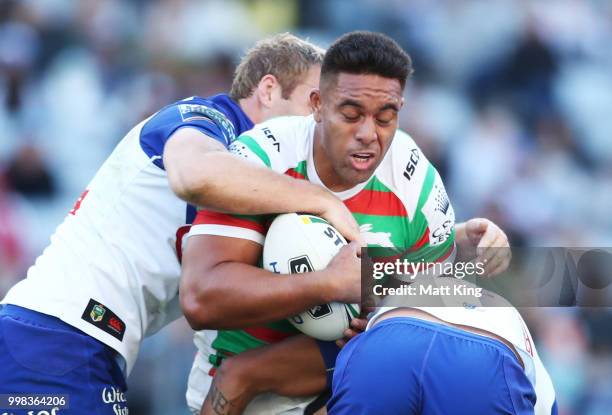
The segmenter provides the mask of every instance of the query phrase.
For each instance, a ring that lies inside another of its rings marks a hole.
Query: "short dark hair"
[[[323,80],[331,76],[336,76],[340,73],[361,74],[372,74],[392,79],[398,79],[403,90],[407,80],[413,71],[411,58],[393,39],[381,33],[362,31],[355,31],[343,35],[333,43],[325,53],[321,70],[321,79]]]

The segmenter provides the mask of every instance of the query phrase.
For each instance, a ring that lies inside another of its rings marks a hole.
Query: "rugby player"
[[[484,241],[484,246],[507,246],[507,238],[497,226],[486,220],[455,226],[454,212],[437,171],[407,134],[397,130],[398,113],[403,103],[403,90],[411,69],[411,59],[394,41],[380,34],[356,32],[344,36],[335,42],[326,53],[321,72],[321,90],[311,93],[314,117],[283,117],[271,120],[240,136],[230,147],[231,151],[275,171],[313,182],[334,192],[349,208],[362,228],[365,240],[372,246],[393,247],[405,253],[407,260],[452,261],[457,253],[456,248],[471,250]],[[333,368],[337,351],[334,345],[302,336],[286,321],[279,321],[322,303],[307,287],[291,292],[283,285],[285,281],[256,266],[260,258],[265,232],[266,217],[241,217],[200,210],[191,229],[184,256],[181,301],[186,317],[194,329],[219,329],[199,332],[194,337],[199,350],[190,377],[187,400],[195,414],[209,391],[202,413],[241,413],[253,396],[258,395],[244,412],[250,414],[277,414],[302,413],[313,398],[292,398],[288,397],[320,393],[326,383],[326,372]],[[507,258],[502,255],[491,259],[489,272],[496,273],[507,266]],[[343,302],[356,302],[349,289]],[[350,259],[342,251],[332,262]],[[300,279],[320,279],[314,272]],[[222,378],[234,378],[226,383]]]
[[[554,389],[550,378],[539,357],[530,333],[519,312],[500,296],[485,290],[478,299],[472,297],[466,305],[464,296],[452,295],[438,296],[440,303],[435,306],[417,307],[413,305],[432,303],[430,299],[403,298],[404,302],[412,305],[380,307],[370,319],[366,331],[348,343],[339,354],[334,372],[332,397],[328,404],[328,415],[383,414],[428,415],[441,414],[471,415],[476,414],[557,415]],[[454,287],[474,286],[456,278],[439,278],[418,280],[411,286],[418,290],[420,286],[448,287],[450,293]]]
[[[69,409],[60,409],[59,413],[88,414],[112,414],[127,411],[125,402],[126,378],[135,363],[142,339],[153,334],[181,315],[178,296],[182,237],[195,215],[195,204],[237,213],[289,212],[304,209],[320,213],[341,228],[348,238],[359,239],[359,231],[347,208],[329,192],[315,185],[284,176],[246,162],[224,151],[233,139],[259,122],[282,114],[310,114],[309,94],[317,88],[323,52],[317,47],[287,33],[259,42],[243,59],[236,71],[231,92],[206,98],[191,97],[169,105],[134,127],[119,144],[97,173],[70,213],[51,238],[51,243],[28,271],[27,278],[16,284],[3,299],[0,314],[0,394],[34,393],[70,395]],[[358,285],[359,274],[342,262],[327,271],[350,285]],[[327,298],[327,294],[318,296],[321,302]]]

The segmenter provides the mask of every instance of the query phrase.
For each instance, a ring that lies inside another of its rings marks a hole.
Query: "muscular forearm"
[[[298,276],[280,276],[247,264],[226,262],[217,265],[211,274],[197,284],[181,285],[181,302],[187,318],[194,329],[227,329],[242,328],[287,318],[319,304],[329,302],[333,294],[328,281],[332,277],[327,270]],[[192,272],[188,268],[183,272]]]
[[[171,189],[177,196],[193,205],[235,214],[257,214],[306,212],[321,216],[331,222],[348,239],[362,242],[356,222],[342,202],[325,189],[304,180],[297,180],[249,162],[227,152],[220,143],[192,128],[184,128],[177,131],[168,141],[165,147],[163,160]]]
[[[200,177],[201,189],[191,192],[191,203],[211,209],[238,214],[255,214],[296,212],[300,211],[321,214],[332,201],[333,195],[323,188],[303,180],[299,180],[276,173],[266,168],[258,166],[226,152],[215,152],[204,155]]]

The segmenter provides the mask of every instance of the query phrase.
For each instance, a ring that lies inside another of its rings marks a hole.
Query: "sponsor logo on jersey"
[[[127,406],[127,400],[123,391],[118,388],[113,386],[109,387],[104,387],[101,394],[103,404],[112,405],[113,413],[116,415],[129,415],[129,410]]]
[[[454,223],[454,220],[447,220],[444,222],[431,233],[432,238],[431,239],[432,245],[440,244],[444,242],[451,236]]]
[[[268,127],[264,127],[263,126],[262,131],[268,139],[272,141],[272,145],[276,148],[277,152],[280,152],[280,144],[276,138]]]
[[[125,323],[114,313],[110,309],[94,299],[90,299],[88,304],[83,313],[81,318],[87,322],[95,326],[121,341],[123,340],[126,328]]]
[[[314,269],[307,255],[304,255],[299,257],[293,258],[289,260],[289,269],[291,274],[296,274],[309,272],[313,272]]]
[[[415,148],[411,150],[410,155],[411,153],[410,158],[407,165],[406,166],[404,171],[403,174],[406,179],[410,181],[416,169],[416,167],[420,159],[420,154],[418,149],[416,148]]]
[[[220,127],[221,130],[228,143],[234,140],[236,136],[234,127],[224,114],[217,110],[200,104],[179,104],[178,107],[182,121],[186,122],[198,120],[206,120]]]
[[[368,245],[377,246],[387,248],[395,248],[391,240],[391,232],[372,232],[373,226],[372,224],[364,224],[360,226],[360,232]]]
[[[435,200],[437,204],[435,208],[438,211],[446,215],[450,206],[450,201],[446,193],[443,188],[442,190],[438,189],[437,194],[436,192]]]
[[[439,176],[436,176],[436,180],[432,188],[427,200],[422,209],[422,211],[428,222],[430,231],[429,237],[431,246],[435,246],[446,242],[452,234],[455,223],[455,218],[452,206]]]

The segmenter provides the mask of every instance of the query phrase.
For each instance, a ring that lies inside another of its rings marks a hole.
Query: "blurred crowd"
[[[485,215],[503,226],[515,246],[612,246],[612,6],[608,0],[268,0],[2,0],[0,8],[0,296],[20,278],[49,241],[50,236],[114,146],[132,126],[168,103],[192,95],[208,95],[228,90],[234,66],[245,48],[266,34],[290,30],[324,46],[344,32],[359,29],[382,31],[394,38],[412,55],[416,71],[408,88],[400,125],[417,141],[442,174],[459,219]],[[526,312],[554,381],[562,414],[598,415],[612,413],[612,314],[606,309],[536,309]],[[183,395],[193,349],[186,323],[180,321],[148,341],[130,382],[133,414],[186,414]]]

